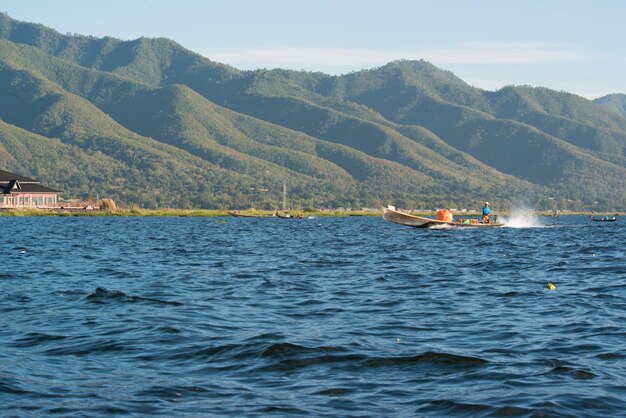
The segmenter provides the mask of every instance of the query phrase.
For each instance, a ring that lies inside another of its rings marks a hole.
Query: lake
[[[286,416],[336,417],[479,416],[622,416],[626,408],[626,313],[625,218],[614,222],[591,222],[586,216],[523,219],[506,228],[439,230],[414,229],[389,223],[377,217],[321,218],[316,219],[3,217],[2,258],[5,266],[0,275],[0,403],[3,415],[40,417],[44,415],[81,416],[135,415],[247,417]]]

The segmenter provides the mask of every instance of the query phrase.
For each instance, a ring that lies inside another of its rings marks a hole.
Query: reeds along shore
[[[154,217],[226,217],[231,210],[221,209],[217,210],[199,209],[173,209],[169,208],[159,209],[146,209],[133,207],[128,209],[66,209],[46,209],[30,208],[4,209],[0,210],[0,216],[85,216],[89,217],[108,216],[131,217],[135,216]],[[330,210],[310,211],[303,211],[293,210],[291,211],[280,211],[280,215],[286,215],[307,217],[311,216],[318,217],[336,217],[359,216],[381,216],[381,211],[334,211]],[[238,210],[237,213],[260,215],[273,215],[277,211],[251,210]]]
[[[20,208],[16,209],[6,209],[0,210],[0,216],[84,216],[89,217],[112,216],[125,217],[140,216],[169,217],[167,216],[190,217],[211,217],[228,216],[227,210],[206,210],[200,209],[194,210],[172,209],[139,209],[135,208],[125,209],[93,209],[89,210],[83,209],[49,209],[27,208]]]

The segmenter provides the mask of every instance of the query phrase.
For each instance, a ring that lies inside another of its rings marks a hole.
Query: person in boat
[[[485,202],[483,207],[482,210],[482,219],[483,223],[489,223],[490,221],[490,216],[489,216],[491,211],[490,207],[489,202]]]

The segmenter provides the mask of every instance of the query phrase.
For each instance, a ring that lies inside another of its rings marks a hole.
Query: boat
[[[267,218],[290,219],[314,219],[314,216],[310,216],[306,217],[299,213],[297,215],[293,215],[286,209],[287,205],[286,200],[286,183],[283,184],[283,208],[281,213],[279,210],[275,210],[273,214],[258,214],[234,211],[228,211],[227,214],[233,217],[256,218]]]
[[[418,228],[449,227],[501,227],[505,224],[500,222],[483,223],[476,219],[459,219],[455,221],[446,221],[413,215],[399,210],[390,205],[386,208],[383,208],[383,218],[384,220],[399,224]]]
[[[237,211],[230,211],[229,210],[228,215],[234,217],[256,218],[274,218],[277,216],[274,214],[269,215],[267,214],[257,214],[241,213]]]
[[[591,220],[597,222],[613,222],[617,220],[617,218],[615,217],[603,216],[605,217],[591,217]]]
[[[291,214],[287,213],[277,213],[276,216],[282,219],[303,219],[302,215],[300,215],[292,216]]]
[[[300,212],[294,215],[288,212],[280,213],[281,212],[276,212],[276,216],[279,218],[284,219],[315,219],[315,216],[311,215],[307,216],[304,215]]]

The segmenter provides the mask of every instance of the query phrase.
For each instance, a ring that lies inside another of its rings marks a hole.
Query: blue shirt
[[[491,210],[490,209],[488,206],[484,206],[482,209],[482,214],[485,215],[489,215]]]

